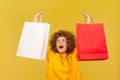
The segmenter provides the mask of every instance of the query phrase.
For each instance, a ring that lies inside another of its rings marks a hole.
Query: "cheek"
[[[60,44],[56,43],[56,47]]]
[[[56,47],[58,50],[59,46],[58,45],[60,44],[56,43]]]
[[[67,48],[67,43],[64,44],[65,48]]]

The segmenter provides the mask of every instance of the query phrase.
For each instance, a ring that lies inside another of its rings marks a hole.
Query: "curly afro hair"
[[[56,44],[57,39],[62,36],[63,37],[65,37],[67,42],[67,47],[66,54],[69,54],[73,52],[76,46],[76,41],[75,43],[76,39],[75,41],[75,35],[68,31],[61,30],[56,32],[51,36],[50,42],[51,48],[53,51],[58,53],[57,49]]]

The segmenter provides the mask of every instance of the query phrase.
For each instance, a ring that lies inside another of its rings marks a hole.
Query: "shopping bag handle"
[[[92,17],[86,13],[84,12],[82,12],[82,14],[84,17],[84,22],[87,24],[92,24],[93,22]]]
[[[38,22],[38,17],[40,17],[39,23],[40,22],[42,22],[42,18],[43,12],[40,12],[36,14],[35,15],[33,19],[33,22]]]

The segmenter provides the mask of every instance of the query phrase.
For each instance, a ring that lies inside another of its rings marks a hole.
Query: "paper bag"
[[[105,35],[104,28],[103,24],[79,24],[79,22],[76,26],[76,30],[77,40],[76,39],[77,45],[77,56],[78,60],[97,60],[108,59],[108,53],[107,48]]]
[[[49,31],[50,25],[51,24],[45,23],[29,22],[25,22],[22,32],[21,37],[19,43],[18,49],[17,52],[17,56],[19,56],[29,58],[43,60],[47,59],[46,58],[46,54],[48,42]]]

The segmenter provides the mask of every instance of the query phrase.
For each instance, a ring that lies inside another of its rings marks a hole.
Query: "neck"
[[[65,53],[59,53],[62,55],[67,54]]]

